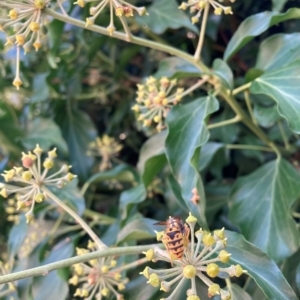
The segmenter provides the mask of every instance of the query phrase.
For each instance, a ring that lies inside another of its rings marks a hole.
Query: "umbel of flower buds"
[[[54,160],[57,156],[56,152],[56,148],[48,152],[46,158],[42,160],[42,156],[43,150],[37,145],[33,152],[22,153],[22,167],[15,167],[9,170],[5,171],[2,175],[7,184],[0,184],[0,195],[6,198],[12,194],[16,194],[17,198],[17,210],[30,207],[29,211],[25,214],[28,222],[33,218],[33,211],[36,203],[42,203],[47,197],[43,190],[43,187],[48,187],[55,186],[59,188],[63,187],[68,182],[77,176],[69,172],[70,166],[64,165],[56,172],[51,172],[51,170],[54,166]]]
[[[160,287],[160,290],[172,293],[166,299],[172,299],[180,293],[186,279],[191,280],[191,288],[186,291],[187,296],[186,300],[195,300],[200,299],[197,294],[196,285],[196,278],[200,279],[208,288],[207,292],[209,298],[219,295],[222,300],[230,300],[231,296],[229,291],[222,288],[211,280],[216,277],[218,277],[222,272],[222,276],[227,273],[230,277],[234,276],[238,277],[247,272],[239,265],[232,265],[228,267],[222,267],[223,263],[229,264],[231,254],[226,251],[226,240],[224,229],[218,230],[211,233],[201,229],[195,232],[194,228],[198,220],[190,214],[186,221],[189,227],[191,236],[189,245],[185,247],[182,259],[171,258],[171,254],[168,250],[164,251],[159,248],[149,249],[145,254],[148,259],[154,262],[159,260],[171,263],[171,268],[157,270],[147,267],[140,273],[148,279],[147,283],[155,287]],[[166,233],[162,232],[157,232],[158,241],[165,240]],[[183,235],[189,230],[182,232],[182,238],[188,238]],[[195,236],[197,239],[197,243],[195,243]],[[177,238],[181,237],[180,233]],[[173,285],[175,288],[172,290]]]

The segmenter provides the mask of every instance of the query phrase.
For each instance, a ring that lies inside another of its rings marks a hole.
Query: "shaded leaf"
[[[232,264],[240,264],[244,270],[247,270],[248,274],[254,279],[257,284],[263,291],[269,300],[296,300],[298,299],[294,292],[282,274],[279,268],[274,261],[273,261],[264,253],[259,249],[250,243],[246,241],[242,235],[232,232],[226,231],[226,237],[228,238],[226,250],[231,253],[230,262]]]
[[[48,72],[46,73],[39,73],[34,75],[33,84],[33,94],[31,98],[31,102],[38,102],[45,101],[48,99],[49,95],[49,86],[47,82],[47,78],[49,74]]]
[[[72,109],[68,109],[66,114],[65,107],[62,109],[61,107],[57,112],[56,119],[61,128],[63,136],[66,141],[68,145],[69,150],[69,154],[73,172],[78,175],[80,179],[87,179],[89,174],[89,169],[93,162],[93,158],[87,156],[86,154],[89,143],[93,141],[97,135],[97,132],[92,121],[88,115],[82,111],[74,108]]]
[[[284,117],[287,121],[291,129],[296,132],[300,134],[300,102],[299,98],[300,88],[299,84],[300,70],[300,60],[290,65],[273,71],[267,72],[263,75],[254,81],[251,86],[250,91],[255,94],[264,94],[272,98],[277,102],[279,114]]]
[[[280,34],[274,35],[262,42],[260,46],[256,63],[255,68],[266,71],[274,70],[290,64],[300,59],[300,55],[299,51],[300,45],[300,33],[294,33],[292,34]]]
[[[299,248],[299,233],[295,223],[291,216],[290,207],[300,194],[300,187],[299,183],[300,179],[299,173],[286,161],[281,159],[270,162],[264,165],[248,176],[240,177],[236,182],[233,187],[230,197],[232,204],[229,217],[241,230],[244,236],[251,242],[260,248],[276,261],[280,261],[292,255]]]
[[[273,5],[272,8],[275,11],[281,11],[287,1],[288,0],[272,0]]]
[[[118,234],[117,241],[119,243],[131,241],[137,241],[145,239],[154,238],[156,235],[154,231],[154,223],[158,221],[155,220],[146,218],[141,218],[143,219],[137,219],[125,225]]]
[[[178,3],[174,0],[163,1],[159,0],[154,0],[152,5],[146,9],[149,15],[150,16],[136,16],[136,19],[139,24],[143,26],[148,26],[154,33],[158,34],[162,33],[169,28],[173,29],[177,29],[183,27],[185,27],[197,33],[198,32],[197,27],[193,25],[187,15],[182,11],[178,9]]]
[[[270,107],[263,107],[258,105],[254,105],[254,109],[253,110],[254,116],[260,126],[267,128],[272,127],[280,118],[277,108],[275,105]]]
[[[48,150],[51,146],[56,147],[65,154],[69,151],[66,143],[62,136],[60,129],[56,123],[50,119],[41,118],[37,118],[28,124],[27,132],[25,137],[21,139],[22,144],[26,149],[31,150],[35,148],[38,143],[43,150]]]
[[[221,81],[226,87],[228,89],[232,90],[233,86],[233,75],[232,70],[231,70],[226,62],[220,59],[215,59],[213,63],[213,71],[215,75],[219,77]]]
[[[300,9],[296,8],[293,8],[284,13],[281,14],[277,12],[264,12],[253,15],[244,20],[241,24],[238,29],[233,36],[228,44],[224,54],[224,60],[228,60],[230,58],[239,50],[251,41],[255,37],[259,35],[265,31],[270,27],[281,22],[292,19],[300,17]]]
[[[232,284],[230,291],[231,291],[232,300],[252,300],[252,297],[245,291],[241,287],[236,284]]]
[[[68,294],[69,289],[68,287],[68,283],[60,277],[57,270],[51,272],[45,276],[36,277],[33,279],[32,290],[32,294],[35,300],[50,300],[54,299],[59,300],[65,300]],[[48,257],[44,260],[42,264],[47,264],[61,260],[71,257],[74,251],[74,246],[72,242],[68,241],[69,242],[63,241],[56,245],[50,253]]]
[[[209,133],[205,124],[205,120],[208,115],[219,109],[218,101],[212,96],[206,96],[198,99],[188,104],[180,106],[175,106],[169,113],[166,120],[168,128],[168,135],[166,141],[166,154],[172,171],[181,188],[181,193],[186,205],[188,211],[192,212],[205,227],[206,223],[204,214],[205,208],[205,196],[202,181],[198,169],[200,151],[200,147],[206,143],[209,137]],[[190,200],[192,196],[192,191],[196,186],[201,200],[198,205],[193,204]]]
[[[224,149],[224,145],[222,143],[212,142],[208,142],[202,146],[200,154],[199,167],[198,167],[200,171],[202,171],[206,168],[208,167],[212,160],[215,155],[219,150]]]
[[[157,78],[160,78],[164,76],[169,77],[169,78],[175,76],[181,78],[185,77],[198,76],[200,75],[199,69],[190,63],[180,58],[176,57],[168,57],[160,61],[158,69],[154,76]]]

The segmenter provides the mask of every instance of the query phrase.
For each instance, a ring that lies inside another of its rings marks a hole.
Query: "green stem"
[[[249,82],[249,83],[243,85],[237,88],[232,91],[232,95],[235,95],[239,93],[249,89],[252,83],[253,82]]]
[[[254,114],[252,108],[249,92],[247,91],[245,91],[244,94],[247,107],[248,110],[253,123],[257,126],[258,125],[256,120],[254,116]]]
[[[272,148],[260,146],[254,145],[240,145],[232,144],[228,144],[224,146],[226,147],[224,148],[229,149],[233,149],[248,150],[263,151],[270,152],[274,152],[274,150]]]
[[[198,44],[194,55],[194,59],[197,61],[200,60],[201,54],[201,53],[203,46],[206,29],[206,28],[208,17],[210,6],[209,4],[206,4],[206,7],[205,7],[202,21],[200,34]]]
[[[85,209],[84,213],[82,214],[86,217],[88,217],[96,220],[99,221],[99,224],[105,224],[109,225],[115,223],[116,221],[116,219],[105,215],[94,211],[89,209]]]
[[[211,74],[210,70],[200,61],[195,62],[194,57],[182,51],[167,45],[158,43],[154,41],[150,41],[139,37],[132,36],[130,42],[139,45],[162,51],[181,58],[194,65],[200,69],[204,73]],[[73,18],[69,16],[65,16],[49,8],[44,8],[43,12],[52,17],[56,19],[76,26],[96,32],[105,35],[110,36],[110,35],[106,28],[101,26],[93,25],[86,27],[86,23],[80,20]],[[127,34],[117,31],[112,33],[111,37],[119,39],[127,42]]]
[[[106,257],[111,256],[128,255],[139,254],[150,249],[155,247],[157,245],[145,245],[143,246],[119,247],[112,248],[108,248],[74,257],[62,260],[52,263],[34,268],[14,273],[2,276],[0,276],[0,284],[6,283],[18,280],[25,278],[36,276],[44,276],[48,275],[50,271],[56,270],[62,268],[70,267],[72,265],[89,261],[93,259],[97,259]]]
[[[125,265],[119,268],[112,270],[115,272],[120,272],[131,269],[131,268],[135,268],[147,262],[149,262],[149,261],[146,257]]]
[[[55,203],[71,216],[73,217],[75,221],[79,224],[97,245],[100,249],[108,247],[100,240],[100,239],[85,221],[72,209],[63,202],[47,188],[43,185],[41,188]]]
[[[234,118],[227,120],[212,124],[207,125],[208,130],[209,129],[212,129],[228,125],[236,123],[240,121],[241,121],[241,117],[238,115],[237,114]]]
[[[12,293],[13,291],[14,290],[7,289],[5,290],[0,292],[0,299]]]
[[[290,149],[290,145],[287,137],[283,127],[282,124],[281,120],[280,122],[279,120],[278,123],[279,130],[281,134],[285,147],[286,150],[289,150]]]

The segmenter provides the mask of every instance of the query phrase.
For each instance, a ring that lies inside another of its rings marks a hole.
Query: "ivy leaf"
[[[272,8],[275,11],[280,11],[282,10],[284,6],[287,1],[288,0],[272,0],[273,3]]]
[[[226,87],[228,89],[232,90],[233,88],[233,74],[226,62],[220,59],[215,59],[213,63],[213,70],[215,75],[217,75]]]
[[[254,107],[254,111],[253,109],[254,116],[257,121],[259,125],[265,128],[269,128],[273,126],[280,118],[276,105],[274,105],[270,107],[263,107],[255,104]]]
[[[117,242],[118,244],[124,242],[133,241],[137,241],[145,239],[154,238],[156,235],[154,231],[154,227],[153,224],[158,221],[152,219],[144,218],[140,218],[142,219],[137,219],[125,225],[118,234]]]
[[[209,133],[205,124],[205,120],[208,115],[218,110],[219,106],[217,99],[211,95],[200,98],[188,104],[180,106],[175,106],[169,113],[166,120],[168,128],[168,135],[166,141],[166,154],[172,171],[181,188],[181,193],[187,207],[188,211],[192,212],[202,224],[202,226],[206,226],[205,211],[205,196],[201,177],[198,171],[199,158],[200,152],[200,147],[208,141]],[[197,188],[201,200],[198,206],[191,202],[192,192],[193,188]]]
[[[270,12],[264,12],[253,15],[244,20],[241,24],[238,29],[233,36],[228,44],[224,54],[224,60],[228,60],[239,50],[251,41],[255,37],[259,35],[265,31],[270,27],[281,22],[292,19],[300,17],[300,9],[296,8],[291,8],[286,13]]]
[[[232,264],[240,264],[244,270],[247,270],[248,274],[254,279],[257,284],[262,290],[269,300],[296,300],[298,299],[293,290],[284,277],[276,263],[272,260],[264,253],[259,249],[250,243],[246,241],[242,235],[232,232],[226,232],[226,237],[228,238],[226,250],[231,253],[230,262]],[[275,247],[279,246],[279,240]],[[274,236],[274,240],[276,240],[277,236]],[[238,299],[244,299],[243,297]]]
[[[292,34],[279,34],[272,36],[261,43],[259,50],[255,68],[266,71],[274,70],[284,66],[290,65],[292,63],[300,59],[300,55],[299,51],[300,45],[300,33],[294,33]]]
[[[199,69],[193,65],[180,58],[176,57],[168,57],[160,61],[158,69],[154,76],[157,78],[161,78],[161,77],[165,76],[169,78],[176,76],[176,78],[181,78],[195,76],[199,76],[200,74]]]
[[[37,118],[28,124],[28,129],[25,137],[21,139],[22,144],[26,149],[31,150],[35,148],[38,143],[43,150],[48,150],[52,146],[56,147],[65,154],[68,153],[68,148],[66,143],[62,136],[61,130],[58,126],[53,120],[49,119],[41,118]]]
[[[153,32],[157,34],[161,34],[169,28],[173,29],[177,29],[183,27],[185,27],[196,33],[198,33],[197,27],[193,25],[187,15],[182,11],[178,9],[178,3],[174,0],[163,1],[159,0],[154,0],[152,5],[147,9],[149,16],[136,16],[136,20],[140,25],[144,26],[148,26]]]
[[[94,140],[97,135],[97,132],[92,121],[87,114],[80,110],[73,108],[68,110],[64,107],[57,110],[56,122],[60,125],[64,137],[67,142],[69,150],[70,160],[72,165],[72,169],[74,173],[78,175],[80,179],[84,180],[88,178],[89,173],[89,169],[93,162],[93,158],[87,156],[86,154],[88,149],[87,148],[90,142]]]
[[[230,197],[232,203],[229,216],[233,223],[237,225],[246,238],[265,252],[276,261],[281,261],[294,253],[299,248],[299,232],[290,212],[290,207],[300,194],[300,175],[287,161],[280,159],[265,164],[250,175],[239,178],[234,185]]]
[[[236,284],[232,284],[230,291],[231,291],[232,300],[242,300],[240,299],[247,300],[252,300],[252,297],[242,288]]]
[[[279,114],[286,119],[288,123],[290,128],[295,132],[300,133],[300,101],[299,97],[300,89],[299,83],[300,71],[300,60],[299,60],[288,66],[277,69],[273,71],[267,72],[263,75],[254,81],[251,86],[250,91],[255,94],[264,94],[272,98],[277,102]]]

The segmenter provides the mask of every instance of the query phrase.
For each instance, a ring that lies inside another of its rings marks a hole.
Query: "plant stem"
[[[208,130],[209,129],[212,129],[228,125],[236,123],[240,121],[241,121],[241,117],[238,115],[237,114],[234,118],[227,120],[212,124],[207,125]]]
[[[258,125],[253,112],[250,98],[249,91],[245,91],[244,94],[247,107],[248,110],[253,123],[257,126]]]
[[[289,150],[290,149],[290,145],[288,139],[286,135],[281,121],[278,121],[278,126],[283,140],[285,147],[286,150]]]
[[[6,290],[0,292],[0,298],[2,298],[12,293],[14,291],[10,289],[6,289]]]
[[[210,70],[200,61],[195,62],[194,57],[182,51],[170,46],[141,38],[132,36],[130,42],[135,44],[140,45],[147,47],[165,52],[183,59],[199,68],[203,73],[211,74]],[[69,16],[65,16],[49,8],[44,8],[43,12],[52,17],[58,20],[75,25],[76,26],[96,32],[105,35],[125,41],[127,41],[127,34],[120,32],[113,32],[111,36],[106,28],[101,26],[93,25],[86,27],[86,23],[80,20],[73,18]]]
[[[210,7],[211,6],[207,3],[205,8],[202,20],[201,29],[198,44],[194,55],[194,59],[197,61],[200,60],[201,56],[201,52],[203,47],[204,39],[206,30],[206,26],[209,12]]]
[[[83,214],[85,216],[96,220],[99,221],[99,224],[104,224],[108,225],[112,224],[116,222],[116,219],[105,215],[91,210],[86,208]]]
[[[274,152],[274,150],[272,148],[260,146],[254,145],[244,145],[238,144],[240,145],[234,144],[228,144],[224,146],[226,147],[224,148],[229,149],[235,149],[246,150],[263,151],[270,152]]]
[[[139,254],[150,249],[155,247],[157,245],[145,245],[141,246],[121,247],[108,248],[93,252],[73,257],[56,262],[34,268],[14,273],[2,276],[0,276],[0,284],[1,284],[18,280],[25,278],[36,276],[46,276],[51,271],[62,268],[69,267],[74,264],[81,263],[89,261],[93,259],[97,259],[106,257],[111,256],[128,255]]]
[[[136,267],[141,265],[147,262],[149,262],[149,260],[145,257],[143,258],[142,258],[138,260],[133,262],[120,267],[121,268],[119,268],[112,270],[115,272],[121,272],[132,268],[136,268]]]
[[[73,217],[75,221],[79,224],[97,245],[100,249],[108,247],[99,239],[99,238],[86,222],[72,209],[63,202],[47,188],[43,185],[41,188],[55,203],[71,216]]]
[[[239,93],[249,89],[252,83],[253,82],[249,82],[249,83],[243,85],[237,88],[232,91],[232,95],[235,95]]]

